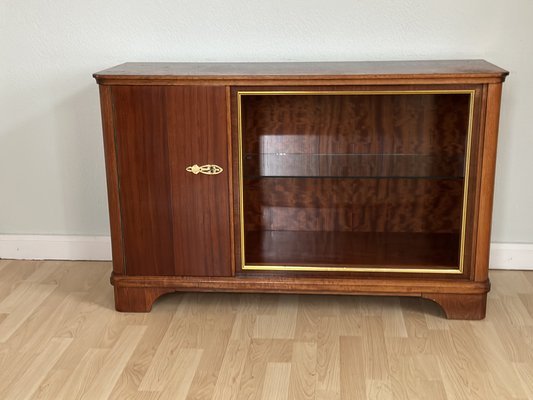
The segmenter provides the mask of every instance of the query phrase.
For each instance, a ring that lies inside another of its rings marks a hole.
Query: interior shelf
[[[308,154],[286,153],[255,153],[244,155],[244,171],[246,179],[253,179],[261,177],[325,177],[332,178],[336,177],[371,178],[421,178],[444,179],[459,179],[464,177],[464,156],[425,155],[413,154]]]
[[[286,266],[327,267],[351,266],[385,268],[418,268],[447,269],[458,267],[458,260],[460,235],[456,233],[359,232],[291,231],[248,231],[245,236],[246,250],[246,265],[253,266]]]

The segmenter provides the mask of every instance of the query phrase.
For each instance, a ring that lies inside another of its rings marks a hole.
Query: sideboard
[[[94,74],[100,89],[113,259],[112,277],[117,311],[147,312],[160,295],[177,291],[210,291],[388,295],[423,297],[438,302],[449,319],[483,319],[489,290],[488,263],[497,138],[502,84],[508,72],[483,60],[448,61],[269,63],[126,63]]]

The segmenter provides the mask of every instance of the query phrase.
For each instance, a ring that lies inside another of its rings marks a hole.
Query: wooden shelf
[[[247,154],[244,158],[245,178],[250,179],[265,177],[320,177],[385,178],[419,178],[442,179],[459,179],[464,178],[464,155],[452,156],[408,154],[306,154],[284,153],[262,153],[260,154]]]
[[[319,267],[328,266],[332,267],[345,266],[388,268],[415,268],[450,269],[458,266],[460,235],[453,233],[397,233],[335,232],[285,231],[251,231],[246,233],[245,242],[246,253],[245,257],[246,265],[255,266],[300,266]]]

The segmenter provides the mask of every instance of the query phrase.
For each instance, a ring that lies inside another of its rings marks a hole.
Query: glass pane
[[[459,265],[468,132],[470,124],[470,93],[367,93],[351,94],[247,94],[240,97],[243,211],[244,264],[251,267],[340,268],[441,270],[457,269]]]

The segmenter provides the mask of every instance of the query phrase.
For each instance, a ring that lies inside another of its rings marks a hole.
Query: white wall
[[[273,0],[175,1],[101,0],[87,1],[0,0],[0,234],[57,234],[108,235],[108,224],[103,156],[97,87],[91,76],[94,72],[125,61],[240,61],[430,59],[484,58],[512,72],[505,86],[497,171],[493,242],[533,242],[533,186],[531,176],[533,169],[533,137],[530,120],[533,109],[533,1],[469,0],[428,1],[424,0]]]

